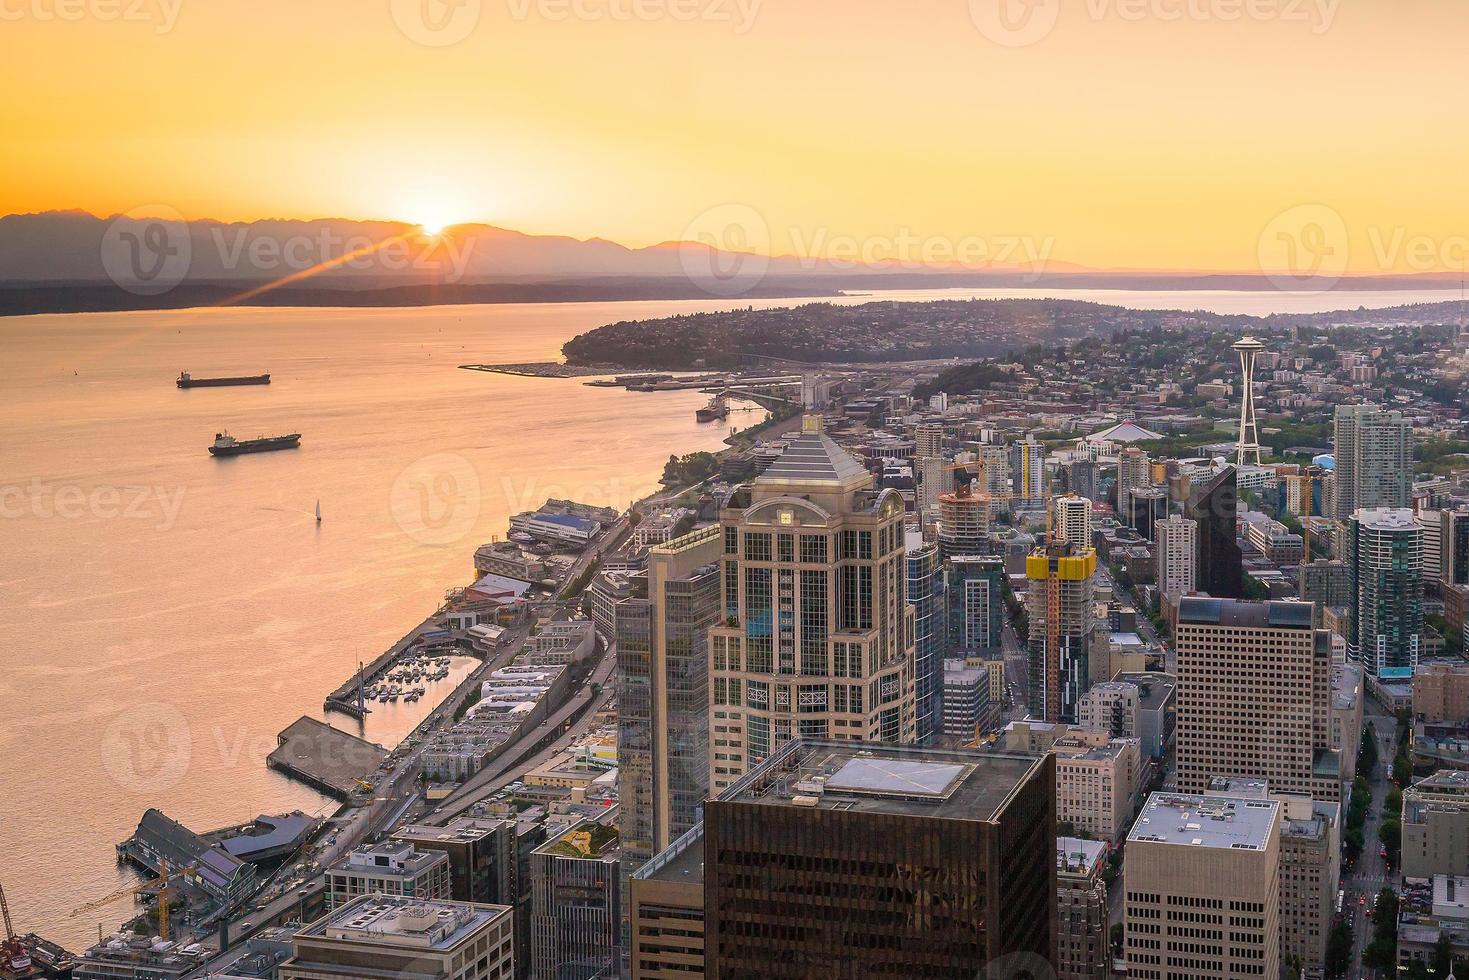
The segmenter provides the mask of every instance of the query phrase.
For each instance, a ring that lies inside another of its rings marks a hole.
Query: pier
[[[442,632],[435,622],[435,617],[430,617],[373,660],[351,675],[345,682],[327,696],[323,704],[323,710],[343,713],[360,720],[364,717],[363,705],[359,703],[359,681],[362,686],[371,686],[380,675],[391,668],[409,650],[425,641],[425,637]]]
[[[342,732],[312,717],[304,716],[279,733],[279,746],[267,758],[267,765],[338,799],[347,800],[365,784],[371,786],[389,752],[381,746]]]

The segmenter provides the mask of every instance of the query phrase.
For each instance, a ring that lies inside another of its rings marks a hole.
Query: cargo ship
[[[181,373],[176,382],[178,388],[241,386],[266,385],[270,384],[271,377],[268,373],[255,376],[223,377],[215,378],[194,378],[186,371]]]
[[[722,395],[716,395],[706,406],[696,411],[696,420],[701,423],[725,420],[728,415],[728,407]]]
[[[232,456],[249,453],[264,452],[298,448],[301,437],[300,433],[238,441],[226,432],[216,434],[215,441],[209,448],[210,454],[216,456]]]

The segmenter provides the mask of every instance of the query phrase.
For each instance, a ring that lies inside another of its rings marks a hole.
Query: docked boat
[[[706,406],[696,411],[696,420],[701,423],[708,422],[721,421],[728,417],[729,410],[724,398],[720,395],[716,395]]]
[[[302,434],[294,433],[281,436],[265,437],[249,440],[237,440],[226,432],[216,434],[215,441],[209,448],[210,454],[218,457],[298,448]]]
[[[271,377],[269,373],[255,376],[246,376],[207,378],[194,378],[186,371],[181,373],[176,382],[177,387],[183,389],[202,387],[251,386],[269,385]]]

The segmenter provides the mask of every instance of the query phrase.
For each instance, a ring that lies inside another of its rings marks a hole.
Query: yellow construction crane
[[[176,870],[170,870],[166,861],[160,860],[159,877],[138,885],[123,888],[72,910],[70,915],[74,917],[112,903],[123,897],[150,893],[157,889],[158,900],[159,936],[165,940],[169,940],[169,911],[168,890],[169,882],[177,878],[182,878],[197,872],[197,865],[192,865]]]

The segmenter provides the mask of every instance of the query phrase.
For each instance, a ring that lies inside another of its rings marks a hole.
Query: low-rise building
[[[1050,749],[1056,756],[1057,823],[1068,824],[1078,833],[1085,833],[1102,840],[1116,842],[1125,835],[1134,807],[1141,770],[1140,741],[1135,738],[1111,738],[1106,730],[1073,728],[1063,737],[1056,740]]]
[[[531,653],[536,663],[568,665],[581,662],[592,656],[595,648],[595,625],[591,620],[583,619],[553,621],[542,625],[531,639]]]
[[[1082,697],[1079,703],[1079,722],[1082,727],[1106,730],[1114,737],[1138,737],[1141,724],[1140,709],[1141,693],[1137,685],[1127,681],[1107,681],[1092,686]]]
[[[386,980],[410,976],[418,980],[500,980],[515,976],[512,910],[503,906],[364,894],[300,930],[293,939],[293,955],[280,966],[280,980]]]
[[[390,841],[355,849],[326,872],[326,899],[328,912],[340,908],[359,896],[374,894],[430,900],[450,899],[452,891],[449,856],[443,851],[423,851],[404,841]]]
[[[1427,722],[1469,722],[1469,663],[1454,661],[1432,661],[1421,664],[1412,679],[1412,710],[1416,719]]]
[[[1136,685],[1139,691],[1139,727],[1136,735],[1141,741],[1143,754],[1150,758],[1162,758],[1172,745],[1176,721],[1176,680],[1174,675],[1155,671],[1120,672],[1113,678],[1117,681]]]
[[[1403,793],[1401,821],[1401,870],[1404,878],[1427,879],[1436,874],[1469,875],[1469,771],[1441,770],[1416,782]]]
[[[554,544],[583,547],[595,539],[602,529],[602,524],[596,520],[571,514],[562,514],[541,511],[516,514],[509,522],[512,533],[524,534],[534,539]]]

